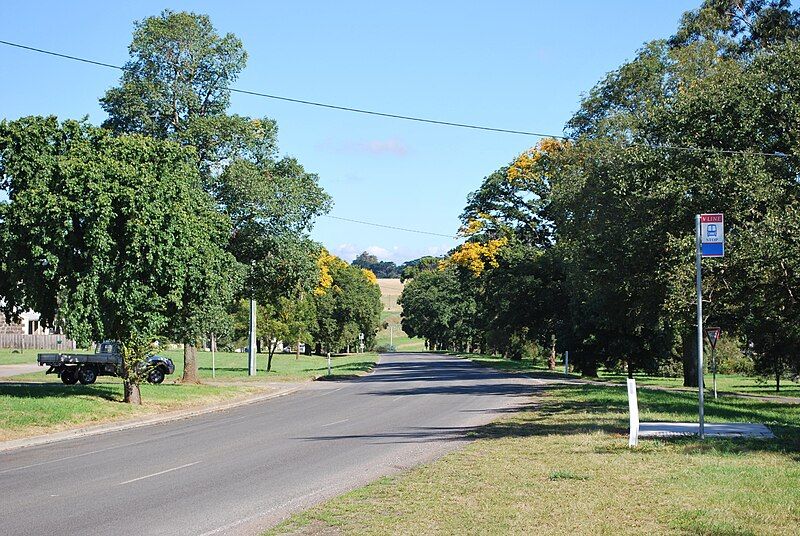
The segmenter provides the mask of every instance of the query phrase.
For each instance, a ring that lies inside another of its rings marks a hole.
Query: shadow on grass
[[[478,427],[410,427],[374,434],[330,435],[299,438],[303,440],[344,441],[361,441],[374,444],[417,443],[479,439],[491,439],[545,436],[566,436],[601,432],[619,436],[619,444],[607,449],[609,453],[627,451],[628,418],[626,392],[612,387],[589,385],[567,385],[550,387],[536,387],[534,394],[544,394],[534,403],[503,411],[507,418]],[[702,453],[708,451],[730,453],[740,453],[750,451],[766,451],[787,454],[800,461],[800,427],[794,407],[770,403],[737,400],[726,404],[715,403],[706,405],[709,421],[746,422],[761,422],[767,424],[778,438],[772,440],[743,438],[709,438],[703,441],[690,437],[657,440],[684,447],[687,453]],[[640,394],[640,404],[643,410],[643,420],[664,420],[691,421],[696,418],[697,405],[691,394],[681,393],[648,392]]]
[[[12,382],[0,383],[0,397],[4,396],[16,398],[66,398],[74,396],[89,396],[117,402],[121,400],[121,384],[68,385],[53,383]]]

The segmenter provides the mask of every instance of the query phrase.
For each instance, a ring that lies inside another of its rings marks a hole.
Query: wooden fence
[[[32,335],[24,334],[0,334],[0,348],[35,349],[75,350],[77,343],[61,335],[52,335],[36,334]]]

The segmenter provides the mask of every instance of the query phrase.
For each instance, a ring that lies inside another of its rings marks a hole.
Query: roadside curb
[[[110,423],[50,434],[0,442],[0,453],[21,448],[41,445],[113,432],[120,431],[185,419],[235,408],[280,397],[292,394],[305,386],[301,385],[269,393],[257,395],[221,404],[184,410],[177,410],[161,415],[150,416],[145,418],[114,423]]]

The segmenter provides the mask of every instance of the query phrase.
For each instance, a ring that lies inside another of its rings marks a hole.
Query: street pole
[[[569,352],[567,349],[565,352],[564,366],[564,370],[566,376],[569,372]]]
[[[390,324],[390,346],[393,347],[393,325]]]
[[[257,372],[256,365],[256,302],[252,297],[250,300],[250,314],[248,360],[248,372],[249,376],[255,376]]]
[[[328,351],[327,354],[327,370],[328,368],[327,375],[330,376],[331,374],[331,358],[330,351]]]
[[[703,336],[702,303],[702,268],[701,221],[701,216],[696,214],[696,270],[697,314],[697,372],[699,407],[699,435],[700,439],[704,439],[704,406],[703,373]]]

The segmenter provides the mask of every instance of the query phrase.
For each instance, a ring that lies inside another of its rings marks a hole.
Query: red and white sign
[[[719,212],[714,214],[700,214],[701,241],[702,257],[724,257],[724,216]]]

